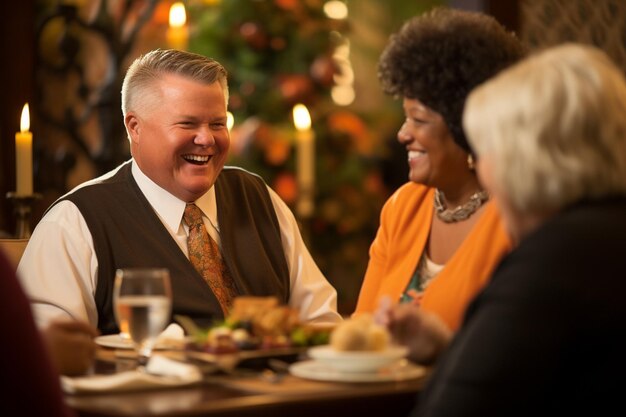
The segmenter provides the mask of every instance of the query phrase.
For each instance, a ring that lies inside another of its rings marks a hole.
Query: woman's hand
[[[409,359],[417,363],[428,365],[436,361],[441,352],[446,348],[453,335],[453,333],[437,315],[425,311],[417,306],[410,303],[405,303],[394,306],[387,311],[387,326],[391,334],[394,341],[398,344],[404,345],[409,348]]]
[[[47,328],[43,329],[42,334],[51,355],[51,357],[59,372],[64,375],[72,376],[85,374],[93,364],[96,348],[94,337],[98,336],[99,332],[93,327],[87,323],[73,320],[74,321],[55,321],[50,323]]]

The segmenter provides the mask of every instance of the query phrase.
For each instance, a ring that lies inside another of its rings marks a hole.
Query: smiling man
[[[257,176],[239,168],[225,167],[230,141],[226,125],[228,96],[227,73],[218,62],[197,54],[172,50],[155,50],[137,59],[129,68],[122,89],[122,109],[133,158],[109,173],[79,186],[53,204],[36,227],[17,269],[31,300],[40,327],[59,317],[69,316],[89,322],[106,334],[119,332],[112,307],[113,282],[116,269],[132,267],[162,267],[170,269],[173,292],[173,313],[189,316],[202,324],[223,318],[233,297],[240,295],[275,296],[283,303],[299,310],[302,322],[333,323],[341,319],[336,310],[336,292],[319,270],[304,244],[293,214],[280,198]],[[226,296],[213,274],[204,273],[190,262],[188,239],[191,230],[183,215],[190,203],[199,209],[204,226],[217,247],[214,257],[198,256],[202,262],[217,264],[227,284]]]

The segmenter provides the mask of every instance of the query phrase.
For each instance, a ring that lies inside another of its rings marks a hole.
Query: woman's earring
[[[467,159],[468,168],[472,171],[476,170],[475,169],[475,161],[472,154],[470,153],[469,152]]]

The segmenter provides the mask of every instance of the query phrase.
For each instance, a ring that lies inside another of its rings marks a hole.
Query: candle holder
[[[302,194],[298,199],[296,203],[296,212],[298,218],[307,219],[311,218],[314,212],[314,206],[312,192],[308,191],[302,193]]]
[[[42,199],[42,195],[38,193],[34,193],[30,195],[19,195],[14,192],[9,192],[5,195],[12,203],[14,207],[14,212],[16,216],[16,229],[15,238],[22,239],[27,239],[31,237],[30,222],[30,215],[32,211],[32,207],[36,200]]]
[[[296,217],[298,222],[302,238],[307,246],[311,244],[311,222],[314,212],[313,187],[309,185],[300,186],[300,194],[297,200],[295,209],[296,213]]]

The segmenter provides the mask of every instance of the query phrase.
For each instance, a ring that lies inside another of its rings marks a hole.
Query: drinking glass
[[[172,297],[169,271],[164,268],[127,268],[117,270],[115,278],[113,302],[116,319],[122,335],[127,337],[131,340],[138,355],[140,364],[145,364],[149,359],[158,337],[168,324],[171,315]]]

